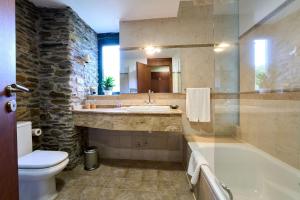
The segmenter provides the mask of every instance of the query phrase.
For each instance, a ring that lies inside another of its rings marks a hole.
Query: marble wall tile
[[[212,47],[207,48],[189,48],[180,50],[181,73],[181,84],[183,89],[188,88],[206,87],[210,88],[214,88],[215,77],[214,62],[214,52]]]
[[[298,155],[298,168],[300,168],[300,152]]]
[[[212,102],[214,102],[214,110],[213,114],[214,118],[213,117],[214,123],[214,134],[218,136],[223,135],[231,136],[236,134],[236,129],[239,123],[239,100],[237,99],[216,99]]]
[[[100,158],[119,159],[141,160],[164,161],[168,161],[177,162],[182,160],[182,144],[183,138],[182,134],[174,133],[165,133],[159,132],[149,133],[133,131],[132,132],[124,131],[115,131],[99,129],[88,129],[88,145],[93,146],[97,146],[100,154]],[[171,147],[169,141],[173,141]]]
[[[299,45],[300,9],[298,1],[291,1],[290,3],[278,10],[265,21],[261,23],[240,38],[240,91],[242,92],[240,102],[240,135],[242,139],[294,167],[300,169],[299,160],[300,136],[300,104],[299,97],[300,75],[299,66],[300,58],[298,54]],[[264,77],[260,86],[260,89],[275,91],[267,93],[255,93],[255,76],[258,66],[255,65],[259,60],[255,56],[255,42],[258,40],[264,40],[266,44],[265,52],[266,50]]]
[[[170,133],[167,139],[167,144],[168,150],[178,150],[178,149],[181,145],[182,139],[181,141],[180,137],[177,136],[179,135],[174,133]]]
[[[240,39],[240,76],[244,78],[241,79],[241,91],[253,91],[255,88],[255,47],[254,45],[256,40],[263,40],[267,43],[266,50],[266,56],[265,77],[262,82],[261,88],[273,89],[300,88],[299,67],[298,68],[300,59],[298,55],[299,43],[299,37],[298,37],[300,30],[299,26],[300,16],[300,9],[297,1],[293,1],[286,7],[275,14],[268,20],[258,26]]]
[[[127,132],[129,133],[122,133],[120,136],[120,148],[131,148],[133,143],[133,139],[131,136],[130,138],[131,132]]]
[[[241,139],[265,151],[275,157],[287,163],[296,168],[300,169],[298,162],[298,156],[300,152],[300,123],[299,125],[300,117],[300,101],[280,100],[256,100],[240,99],[240,119]]]
[[[150,160],[154,161],[159,159],[160,160],[167,160],[164,158],[162,159],[158,157],[160,155],[158,154],[162,152],[161,151],[148,149],[143,151],[143,156],[144,160]]]
[[[146,160],[144,158],[144,154],[143,150],[132,150],[131,153],[131,159],[134,160]]]
[[[157,19],[144,20],[132,21],[122,21],[120,24],[120,44],[122,48],[127,47],[143,47],[148,44],[159,45],[179,45],[209,43],[213,42],[213,5],[203,6],[194,6],[193,2],[189,2],[185,1],[180,3],[180,5],[177,18]]]
[[[145,136],[145,137],[147,144],[146,148],[157,150],[162,149],[166,149],[164,148],[168,147],[168,142],[169,134],[167,135],[163,135],[161,134],[154,136],[151,135],[153,134],[149,135]]]
[[[122,148],[124,149],[120,149],[119,152],[119,159],[124,159],[128,160],[132,159],[132,149],[128,148]]]

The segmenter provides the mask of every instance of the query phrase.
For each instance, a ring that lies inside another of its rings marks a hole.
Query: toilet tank
[[[18,153],[18,157],[21,157],[32,152],[32,123],[30,122],[20,121],[18,122],[17,123],[17,141]]]

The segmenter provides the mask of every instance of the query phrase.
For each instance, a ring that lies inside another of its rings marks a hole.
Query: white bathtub
[[[203,170],[207,177],[216,175],[214,176],[221,182],[227,185],[232,191],[234,200],[300,200],[300,171],[286,164],[264,152],[248,144],[202,143],[189,142],[189,145],[192,151],[200,151],[209,164],[209,169]],[[218,181],[213,182],[214,178],[210,178],[212,187],[215,187],[215,191],[218,191],[220,187],[217,188]]]

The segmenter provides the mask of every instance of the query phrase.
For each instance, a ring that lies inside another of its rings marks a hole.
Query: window
[[[102,68],[103,78],[109,77],[109,76],[114,78],[115,82],[115,87],[113,88],[113,92],[115,93],[119,93],[120,91],[120,49],[119,45],[108,45],[102,47]]]
[[[267,40],[263,39],[259,39],[261,40],[255,40],[254,43],[254,56],[255,74],[255,89],[257,90],[263,88],[263,85],[267,77],[266,72],[267,72],[268,50],[268,45]]]

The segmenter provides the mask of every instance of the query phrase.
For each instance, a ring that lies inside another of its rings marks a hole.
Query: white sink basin
[[[148,105],[150,106],[146,105],[148,106],[134,106],[126,107],[125,109],[129,112],[151,112],[149,113],[154,112],[166,112],[170,111],[170,107],[168,106],[160,106]]]

